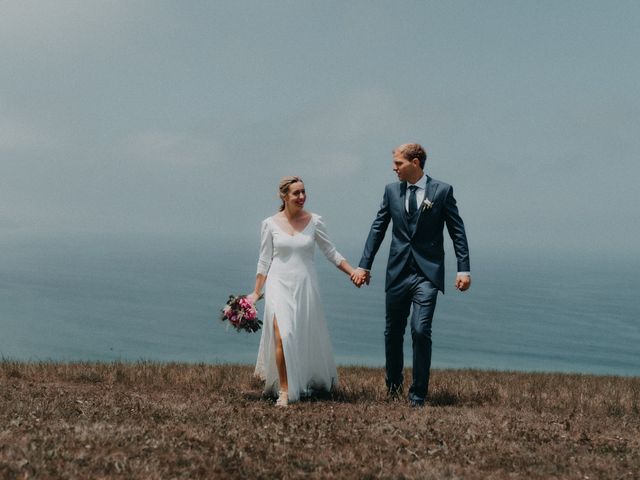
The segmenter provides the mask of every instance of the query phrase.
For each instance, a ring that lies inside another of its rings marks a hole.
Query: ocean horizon
[[[55,237],[6,235],[0,241],[0,358],[23,361],[145,361],[252,364],[256,359],[259,335],[235,332],[219,319],[219,311],[230,294],[246,293],[253,288],[259,239],[232,241],[214,237],[123,235],[104,236],[75,234]],[[628,280],[638,268],[621,255],[586,255],[532,251],[475,249],[471,246],[472,288],[463,294],[454,290],[455,256],[447,250],[446,294],[439,296],[433,326],[433,368],[465,368],[639,376],[640,312],[635,289]],[[384,366],[384,273],[388,246],[385,242],[377,257],[371,286],[355,289],[344,274],[331,265],[316,251],[320,287],[337,364],[342,365]],[[358,263],[361,243],[341,241],[337,246],[353,265]],[[405,366],[411,366],[411,337],[408,329],[405,336]]]

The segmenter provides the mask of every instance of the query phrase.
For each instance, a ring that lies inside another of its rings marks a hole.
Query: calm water
[[[151,360],[219,363],[226,362],[252,363],[255,359],[259,336],[230,331],[218,320],[218,311],[230,293],[244,293],[253,287],[258,240],[244,244],[213,239],[126,238],[88,237],[27,239],[7,235],[0,240],[0,356],[23,360]],[[640,266],[638,261],[611,258],[493,252],[472,250],[473,287],[464,295],[451,288],[439,298],[434,323],[433,367],[442,367],[575,372],[640,376],[640,311],[637,288],[632,280]],[[386,247],[382,249],[374,270],[374,282],[369,288],[354,289],[345,276],[321,258],[317,257],[321,288],[336,357],[339,364],[383,365],[384,272]],[[361,245],[341,246],[342,253],[355,262]],[[452,285],[455,268],[453,255],[449,254],[447,282]],[[404,339],[407,358],[410,366],[410,334]]]

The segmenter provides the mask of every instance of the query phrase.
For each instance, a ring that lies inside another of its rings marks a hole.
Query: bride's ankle
[[[276,402],[276,406],[288,406],[288,391],[286,390],[280,390],[279,393],[278,398]]]

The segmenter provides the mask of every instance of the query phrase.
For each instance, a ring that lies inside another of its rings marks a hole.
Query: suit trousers
[[[438,291],[437,287],[423,275],[411,258],[400,276],[400,280],[390,287],[386,293],[386,320],[385,331],[386,379],[387,387],[392,394],[398,392],[402,389],[404,360],[403,353],[403,342],[407,321],[410,317],[413,352],[413,379],[409,392],[409,401],[419,404],[423,404],[427,395],[431,362],[432,342],[431,336],[433,315],[435,310]]]

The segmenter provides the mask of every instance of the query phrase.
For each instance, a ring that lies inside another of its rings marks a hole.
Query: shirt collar
[[[411,183],[407,181],[407,188],[413,185],[417,186],[420,189],[425,190],[426,188],[427,177],[425,173],[415,184],[411,184]]]

